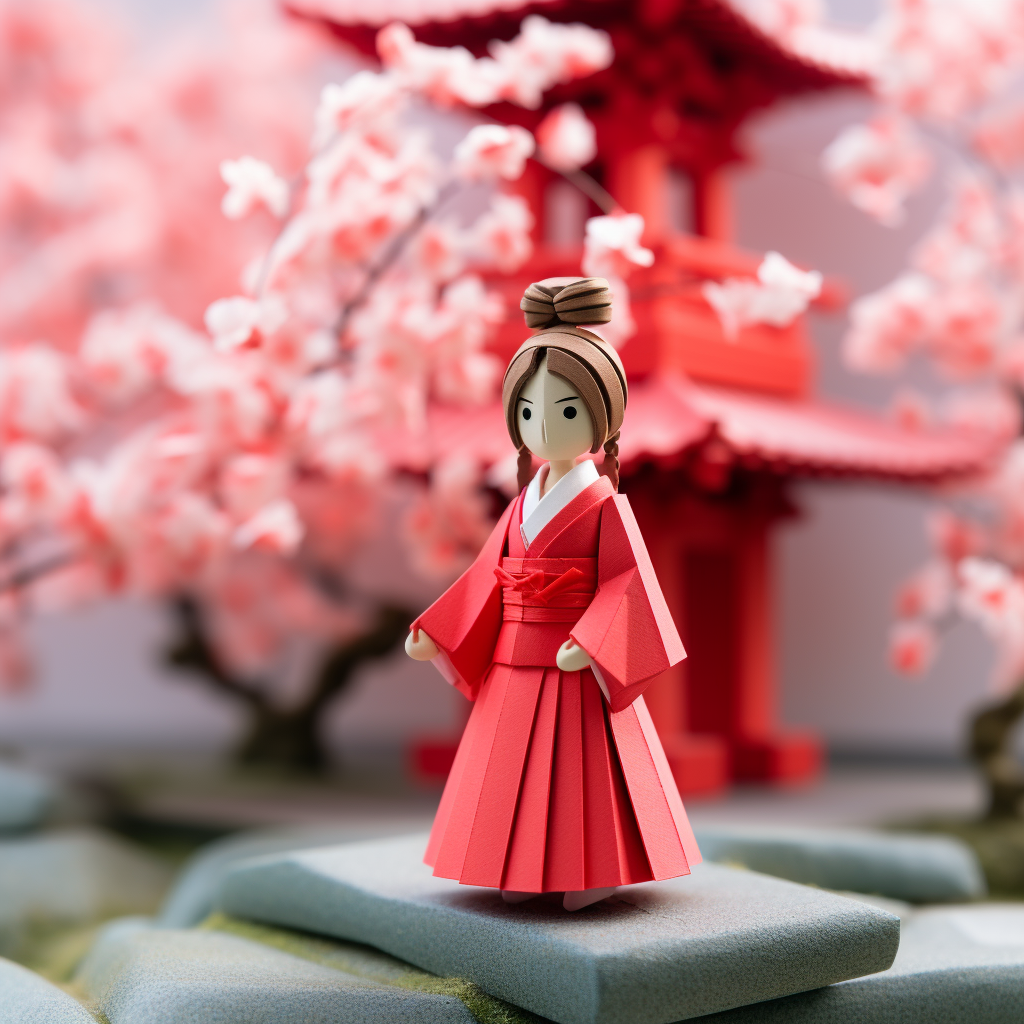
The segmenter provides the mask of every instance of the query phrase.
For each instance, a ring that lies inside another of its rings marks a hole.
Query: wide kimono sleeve
[[[601,513],[598,559],[598,585],[593,601],[571,632],[572,639],[587,652],[613,712],[624,710],[639,696],[654,677],[685,658],[685,651],[658,582],[641,534],[625,495],[614,495],[606,500]]]
[[[474,562],[445,593],[414,621],[412,629],[422,629],[439,648],[439,655],[432,661],[444,677],[470,700],[474,700],[491,663],[502,621],[501,588],[494,571],[500,563],[512,512],[517,503],[513,500],[499,520]]]

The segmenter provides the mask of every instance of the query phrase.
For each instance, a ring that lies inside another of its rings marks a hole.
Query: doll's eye
[[[522,410],[522,418],[525,420],[530,420],[532,413],[530,407],[524,407]]]
[[[577,409],[570,405],[566,405],[563,409],[563,416],[567,419],[572,419],[576,417],[577,413]]]

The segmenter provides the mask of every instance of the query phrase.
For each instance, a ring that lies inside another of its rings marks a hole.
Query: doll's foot
[[[563,906],[566,911],[577,911],[612,896],[616,891],[616,887],[608,887],[566,892],[563,901]]]
[[[501,890],[502,899],[509,904],[517,904],[531,899],[537,897],[540,893],[530,892],[526,892],[507,890]]]

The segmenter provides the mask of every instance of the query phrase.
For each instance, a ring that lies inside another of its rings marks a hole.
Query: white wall
[[[948,639],[938,664],[924,680],[912,681],[894,674],[885,663],[886,639],[895,589],[928,555],[923,519],[932,504],[928,494],[894,487],[807,482],[796,490],[806,518],[780,528],[777,546],[779,572],[777,582],[782,703],[785,721],[815,727],[837,749],[893,753],[953,753],[960,748],[965,712],[985,697],[992,654],[988,644],[974,627],[958,624]],[[871,110],[866,98],[850,93],[799,101],[776,108],[752,122],[746,136],[753,163],[735,175],[739,243],[756,250],[777,249],[793,260],[843,279],[855,297],[884,285],[904,267],[910,248],[927,228],[941,205],[948,161],[944,159],[928,186],[910,202],[906,223],[896,230],[881,227],[834,195],[817,170],[820,152],[844,125],[860,122]],[[881,410],[887,406],[898,381],[847,373],[839,356],[846,317],[814,315],[811,322],[817,350],[819,393]],[[914,386],[932,391],[936,381],[919,366],[913,374]]]
[[[805,484],[798,491],[807,518],[780,529],[778,547],[778,599],[782,708],[786,722],[814,727],[835,747],[862,751],[951,752],[957,748],[964,711],[983,694],[991,655],[985,643],[969,626],[957,627],[939,664],[928,680],[912,683],[892,675],[884,661],[891,597],[899,581],[925,557],[923,497],[905,491],[846,485]],[[227,744],[240,727],[236,710],[186,678],[162,671],[153,661],[167,631],[160,609],[139,605],[120,605],[54,618],[34,630],[41,668],[39,683],[28,695],[0,698],[0,743],[41,742],[112,747],[213,749]],[[878,227],[834,197],[817,172],[818,153],[843,125],[863,117],[868,104],[857,96],[836,95],[780,107],[757,120],[748,134],[748,148],[757,160],[735,176],[740,242],[756,250],[778,249],[790,258],[846,279],[855,295],[879,286],[899,271],[910,246],[925,228],[941,195],[936,182],[913,202],[907,224],[896,232]],[[341,745],[394,744],[415,733],[442,730],[455,719],[457,698],[428,667],[397,658],[383,671],[369,672],[331,718],[329,733]],[[892,384],[846,375],[837,356],[842,318],[815,318],[820,391],[831,396],[883,408]],[[836,13],[848,21],[863,21],[875,4],[835,0]],[[174,6],[134,0],[134,5],[163,29]],[[189,0],[188,9],[201,10],[204,0]]]

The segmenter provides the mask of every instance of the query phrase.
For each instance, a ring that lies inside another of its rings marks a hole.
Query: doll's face
[[[569,460],[589,451],[593,443],[593,423],[589,410],[577,391],[564,378],[548,372],[546,353],[533,375],[522,388],[518,397],[516,413],[520,435],[527,448],[535,455],[544,460]]]

